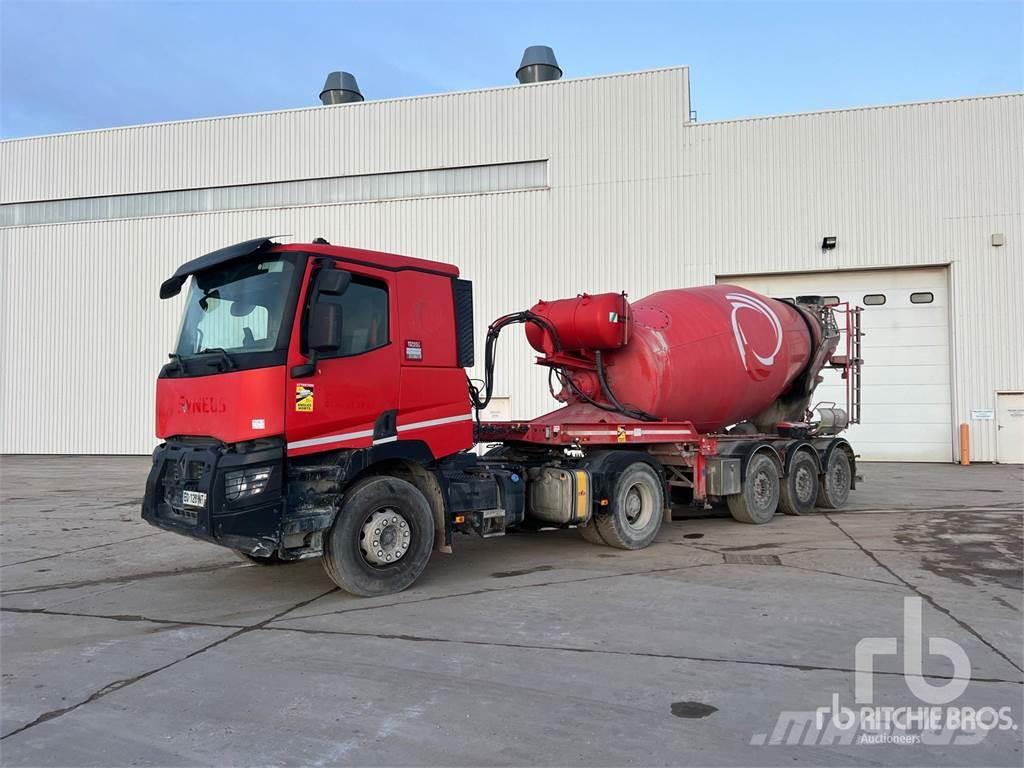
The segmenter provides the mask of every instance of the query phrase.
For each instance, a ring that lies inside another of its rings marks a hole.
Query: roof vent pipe
[[[323,105],[329,105],[358,102],[363,102],[364,98],[359,88],[355,78],[351,73],[343,71],[336,71],[328,74],[326,81],[320,95]]]
[[[525,49],[520,66],[516,73],[516,77],[521,84],[533,83],[558,80],[562,75],[562,71],[559,66],[552,48],[545,46],[530,46]]]

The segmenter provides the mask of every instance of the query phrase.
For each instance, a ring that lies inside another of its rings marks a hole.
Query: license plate
[[[182,490],[182,500],[184,505],[197,508],[201,508],[205,507],[207,494],[206,493],[187,490]]]

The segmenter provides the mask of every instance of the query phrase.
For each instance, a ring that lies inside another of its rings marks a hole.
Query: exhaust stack
[[[530,46],[525,49],[519,68],[515,74],[520,84],[534,83],[558,80],[563,74],[551,47],[545,46]]]
[[[360,102],[365,101],[353,74],[345,71],[336,71],[328,74],[323,88],[320,94],[320,98],[323,105],[329,105]]]

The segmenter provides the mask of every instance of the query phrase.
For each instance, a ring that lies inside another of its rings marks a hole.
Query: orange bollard
[[[960,423],[960,464],[966,466],[970,464],[969,435],[969,427],[967,423]]]

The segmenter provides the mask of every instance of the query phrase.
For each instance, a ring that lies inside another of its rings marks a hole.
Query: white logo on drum
[[[730,293],[725,295],[732,307],[731,321],[738,352],[746,370],[757,379],[767,378],[769,372],[765,369],[774,365],[775,359],[782,346],[782,329],[780,320],[771,308],[763,301],[752,295],[737,293]],[[751,348],[740,324],[738,316],[741,310],[751,310],[765,317],[769,322],[775,335],[775,346],[769,354],[763,355]],[[749,355],[762,365],[759,367],[752,367]]]

